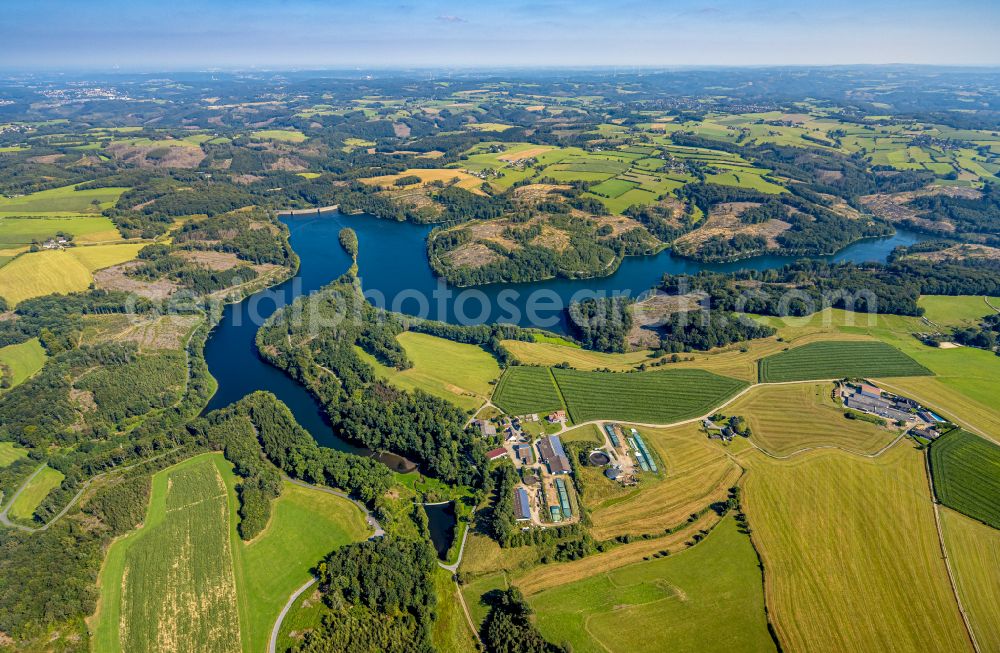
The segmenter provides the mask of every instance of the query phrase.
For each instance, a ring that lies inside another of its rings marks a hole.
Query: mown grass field
[[[972,630],[982,651],[1000,651],[1000,592],[1000,582],[996,582],[1000,566],[1000,531],[944,507],[940,512],[944,538],[952,570],[962,604],[968,616]]]
[[[835,384],[828,382],[772,386],[757,386],[725,408],[724,414],[744,416],[752,430],[752,439],[765,450],[775,455],[786,456],[806,448],[821,446],[833,446],[856,453],[874,453],[892,441],[898,435],[898,430],[879,426],[862,420],[849,420],[844,417],[844,409],[831,397]]]
[[[449,401],[464,409],[474,409],[482,405],[493,389],[491,382],[499,377],[500,369],[494,357],[481,347],[414,332],[404,332],[397,337],[413,364],[412,368],[402,371],[382,365],[372,356],[361,350],[358,354],[376,369],[377,374],[394,385],[407,390],[419,389]]]
[[[114,244],[71,248],[63,250],[47,250],[24,254],[11,261],[0,269],[0,297],[4,297],[12,306],[26,299],[56,293],[62,294],[85,291],[93,281],[93,271],[134,259],[144,244]]]
[[[8,513],[11,518],[30,522],[36,508],[54,488],[58,487],[65,477],[61,472],[46,466],[36,475],[32,479],[13,503]]]
[[[463,653],[476,650],[476,643],[459,602],[459,588],[452,579],[451,573],[443,569],[437,569],[435,573],[434,586],[438,599],[435,621],[432,632],[432,639],[436,651],[443,653]]]
[[[308,570],[333,548],[366,537],[368,531],[361,512],[347,501],[326,493],[285,483],[281,497],[274,502],[271,520],[266,530],[248,544],[239,539],[236,529],[238,505],[234,490],[237,481],[228,462],[219,454],[202,454],[154,475],[150,505],[143,527],[116,541],[110,548],[101,573],[101,597],[97,614],[93,617],[94,651],[176,650],[181,651],[264,651],[274,620],[290,594],[308,579]]]
[[[43,217],[24,218],[16,217],[0,218],[0,249],[14,248],[29,245],[33,242],[41,242],[53,237],[59,232],[73,235],[76,243],[89,243],[121,240],[121,236],[117,229],[108,218],[100,216],[69,218]]]
[[[873,460],[830,449],[808,452],[790,461],[773,460],[752,449],[739,456],[748,470],[744,485],[743,502],[764,567],[766,603],[783,649],[843,653],[878,651],[966,651],[970,649],[941,555],[922,454],[903,441]]]
[[[20,458],[27,456],[27,450],[17,446],[11,442],[0,442],[0,467],[4,467],[8,466]]]
[[[519,360],[526,364],[550,366],[565,362],[577,369],[588,370],[606,368],[616,371],[630,370],[643,362],[649,362],[648,351],[632,352],[624,354],[611,354],[586,350],[576,346],[570,346],[545,339],[541,340],[536,336],[536,342],[506,340],[501,343]]]
[[[575,653],[636,652],[647,651],[712,652],[746,651],[754,653],[777,650],[767,630],[761,572],[749,537],[738,532],[734,520],[730,518],[722,521],[702,543],[675,555],[637,564],[535,594],[530,599],[540,630],[552,642],[570,642]],[[720,609],[725,611],[725,627],[719,627]]]
[[[1000,447],[976,435],[957,429],[941,437],[931,445],[929,455],[935,491],[940,502],[968,516],[1000,529]]]
[[[599,470],[587,475],[583,498],[591,519],[591,533],[599,540],[624,535],[660,534],[666,529],[682,523],[689,515],[725,498],[728,491],[740,478],[741,469],[727,454],[724,448],[707,439],[700,429],[700,424],[687,424],[665,429],[639,428],[642,437],[660,461],[662,469],[659,475],[642,473],[636,488],[624,488],[604,477]]]
[[[664,424],[696,417],[706,414],[745,387],[745,382],[694,369],[627,374],[600,372],[590,372],[553,368],[552,371],[573,421],[578,423],[595,419],[610,419],[643,423]]]
[[[515,415],[537,412],[542,412],[561,409],[562,403],[548,368],[544,367],[515,366],[508,369],[497,384],[493,397],[493,402],[508,414]]]
[[[930,371],[894,347],[883,342],[843,341],[839,342],[815,342],[767,357],[760,361],[760,381],[765,382],[779,382],[837,378],[878,376],[885,377],[931,375]]]
[[[982,318],[995,312],[981,296],[952,296],[926,295],[919,298],[918,305],[925,309],[925,318],[939,325],[966,325],[977,324]],[[1000,306],[1000,298],[990,298],[990,302],[995,306]]]
[[[284,483],[281,497],[274,502],[271,521],[265,531],[251,542],[242,542],[236,530],[237,521],[232,518],[238,508],[235,493],[235,477],[226,475],[229,487],[230,535],[236,581],[243,650],[247,653],[265,650],[274,621],[290,595],[309,579],[309,570],[331,551],[351,542],[368,538],[369,530],[360,510],[348,501],[322,491]]]
[[[0,217],[11,216],[56,216],[99,215],[101,211],[112,206],[127,188],[101,188],[75,191],[76,186],[71,185],[12,198],[0,197]]]
[[[253,131],[250,136],[254,140],[268,140],[295,143],[299,143],[304,142],[307,138],[305,134],[298,130],[273,129]]]
[[[33,338],[25,342],[0,348],[0,363],[8,367],[11,373],[11,387],[15,387],[29,378],[41,369],[45,363],[47,356],[38,339]],[[5,391],[0,388],[0,392]]]

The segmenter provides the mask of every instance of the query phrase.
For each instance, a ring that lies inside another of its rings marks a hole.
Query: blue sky
[[[0,18],[0,68],[81,68],[200,69],[210,67],[340,67],[649,65],[654,66],[881,63],[1000,64],[1000,3],[995,0],[868,0],[626,0],[619,2],[588,0],[428,1],[400,0],[6,0]]]

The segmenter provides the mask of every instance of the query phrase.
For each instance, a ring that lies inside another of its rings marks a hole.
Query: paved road
[[[42,463],[21,485],[15,492],[0,514],[0,521],[4,526],[17,528],[21,530],[30,531],[37,530],[30,527],[11,522],[8,516],[9,510],[32,480],[46,467],[46,463]]]
[[[285,477],[286,480],[295,485],[327,493],[352,502],[364,513],[366,521],[373,531],[369,539],[373,539],[385,536],[385,532],[378,521],[370,512],[364,504],[352,498],[347,494],[328,487],[313,485],[300,480]],[[277,642],[283,621],[296,600],[308,589],[318,581],[315,577],[311,577],[292,594],[277,617],[271,632],[268,648],[268,653],[276,653]]]
[[[276,620],[271,632],[268,648],[268,653],[276,653],[277,640],[280,632],[281,624],[294,603],[304,592],[317,582],[316,578],[310,576],[310,579],[293,593],[282,609]]]

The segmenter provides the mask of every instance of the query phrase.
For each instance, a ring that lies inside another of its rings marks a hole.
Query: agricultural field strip
[[[932,504],[936,530],[942,558],[944,562],[947,575],[952,592],[967,633],[975,653],[982,653],[978,642],[968,614],[961,599],[957,581],[948,552],[944,534],[941,523],[940,507],[931,466],[931,456],[928,452],[924,457],[926,475]]]
[[[767,386],[795,385],[822,381],[833,382],[838,381],[841,377],[836,378],[800,380],[777,382],[761,382],[748,385],[736,394],[702,415],[677,421],[665,423],[651,423],[610,418],[594,418],[582,422],[564,425],[557,435],[588,425],[600,426],[608,422],[616,422],[639,427],[654,428],[669,428],[701,421],[728,406],[755,388]],[[817,448],[832,448],[866,457],[875,457],[882,454],[903,437],[904,432],[890,443],[874,454],[867,454],[845,450],[839,447],[822,445],[794,452],[793,456]],[[771,457],[782,459],[764,450],[760,449],[762,453]]]
[[[957,430],[946,434],[931,445],[928,463],[934,481],[935,497],[946,506],[995,528],[1000,527],[1000,458],[1000,447],[967,432]]]

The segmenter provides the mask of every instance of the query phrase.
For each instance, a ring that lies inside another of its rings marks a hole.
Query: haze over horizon
[[[85,4],[68,0],[39,0],[5,6],[4,38],[0,43],[0,66],[9,69],[82,69],[167,70],[212,68],[477,67],[823,65],[860,64],[1000,65],[1000,4],[986,0],[967,0],[957,7],[929,0],[845,1],[835,4],[814,0],[779,0],[744,2],[737,0],[631,0],[615,3],[599,0],[549,0],[502,5],[478,1],[433,0],[419,3],[396,0],[326,2],[322,0],[175,0],[166,6],[146,0],[96,0]]]

